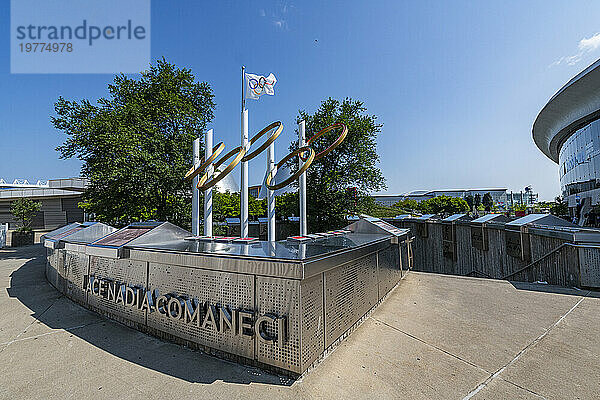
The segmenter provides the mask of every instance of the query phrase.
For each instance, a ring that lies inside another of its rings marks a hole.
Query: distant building
[[[261,185],[253,185],[255,186],[250,186],[248,187],[248,191],[249,195],[255,198],[258,198],[261,187]]]
[[[428,190],[417,190],[400,194],[377,194],[373,195],[376,202],[386,206],[391,206],[402,200],[411,200],[422,201],[441,196],[445,196],[463,198],[470,196],[474,197],[479,194],[482,199],[486,192],[490,194],[494,203],[499,205],[522,204],[529,205],[537,201],[537,194],[529,192],[520,192],[516,193],[510,192],[505,188],[476,188],[474,189],[450,189]]]
[[[72,178],[68,179],[58,179],[38,182],[34,184],[18,179],[9,184],[0,178],[0,224],[9,223],[9,229],[17,228],[17,222],[10,212],[10,206],[13,201],[22,198],[28,198],[41,202],[41,209],[34,217],[32,223],[32,229],[46,230],[53,229],[74,222],[84,222],[84,214],[82,209],[77,206],[81,199],[81,195],[87,184],[86,180],[81,178]]]

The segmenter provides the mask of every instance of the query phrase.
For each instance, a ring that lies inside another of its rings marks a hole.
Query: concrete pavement
[[[44,249],[38,245],[25,248],[0,250],[0,398],[21,399],[77,399],[85,397],[116,399],[139,398],[150,399],[191,398],[238,399],[268,398],[379,399],[397,398],[412,399],[476,399],[597,398],[600,392],[600,300],[596,293],[541,285],[519,284],[500,281],[420,273],[411,273],[376,311],[330,355],[298,381],[269,374],[259,369],[228,362],[151,337],[99,316],[62,297],[44,278]]]

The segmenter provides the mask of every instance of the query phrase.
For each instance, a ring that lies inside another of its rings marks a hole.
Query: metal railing
[[[600,249],[600,245],[584,244],[575,244],[566,242],[534,261],[524,267],[517,270],[503,277],[502,279],[506,280],[537,265],[541,262],[545,260],[552,255],[559,253],[562,249],[566,247],[579,248],[589,249],[593,248],[596,249]]]

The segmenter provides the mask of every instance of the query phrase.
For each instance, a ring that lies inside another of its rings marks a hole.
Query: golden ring
[[[263,151],[272,143],[276,140],[281,133],[283,129],[283,125],[280,121],[276,121],[263,129],[252,138],[249,142],[250,146],[252,145],[266,133],[272,129],[277,127],[276,131],[257,149],[244,157],[241,162],[246,162],[251,160]]]
[[[271,181],[273,178],[273,171],[270,171],[266,181],[266,187],[271,190],[277,190],[282,188],[286,186],[290,183],[295,180],[303,173],[308,169],[315,158],[315,150],[307,146],[303,146],[294,151],[290,153],[285,157],[276,165],[276,169],[278,169],[288,161],[295,156],[297,156],[301,153],[307,152],[308,150],[309,154],[301,168],[294,174],[282,182],[275,185],[271,185]]]
[[[338,138],[326,149],[320,153],[315,156],[315,161],[320,159],[324,157],[341,144],[346,137],[348,132],[348,129],[345,124],[341,123],[335,123],[323,129],[308,140],[306,144],[308,146],[326,133],[337,128],[342,128],[342,132]],[[301,160],[305,158],[301,156]]]
[[[220,153],[224,150],[225,146],[223,142],[221,142],[214,146],[212,155],[204,162],[204,156],[199,162],[200,165],[198,167],[194,166],[185,174],[184,180],[189,181],[191,180],[206,169],[210,163],[212,163]]]
[[[202,191],[206,190],[210,188],[220,181],[232,171],[237,165],[245,155],[246,151],[242,146],[238,146],[226,154],[222,157],[214,164],[214,168],[217,168],[230,158],[237,152],[236,157],[228,164],[226,168],[215,177],[207,182],[208,176],[208,171],[200,178],[198,183],[197,188]]]

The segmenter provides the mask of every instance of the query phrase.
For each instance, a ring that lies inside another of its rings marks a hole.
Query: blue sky
[[[536,148],[531,138],[531,126],[540,109],[555,92],[573,76],[600,56],[600,25],[600,3],[593,1],[481,1],[380,1],[374,2],[352,1],[327,2],[317,1],[152,1],[151,55],[153,60],[162,57],[178,65],[191,68],[198,79],[212,84],[217,108],[214,122],[215,142],[224,140],[229,147],[239,144],[240,104],[240,66],[246,64],[248,72],[277,75],[276,96],[248,102],[251,135],[273,120],[284,122],[284,134],[277,140],[277,160],[287,153],[298,109],[314,111],[325,97],[361,99],[384,126],[377,143],[389,194],[419,189],[478,187],[505,187],[517,191],[530,184],[546,200],[559,194],[558,168]],[[49,124],[58,95],[70,99],[95,99],[104,96],[112,75],[10,75],[10,13],[8,1],[4,1],[0,13],[0,90],[0,179],[26,178],[30,180],[78,176],[80,164],[77,160],[59,160],[55,149],[65,138]],[[260,183],[264,172],[264,157],[257,157],[250,165],[251,183]]]

